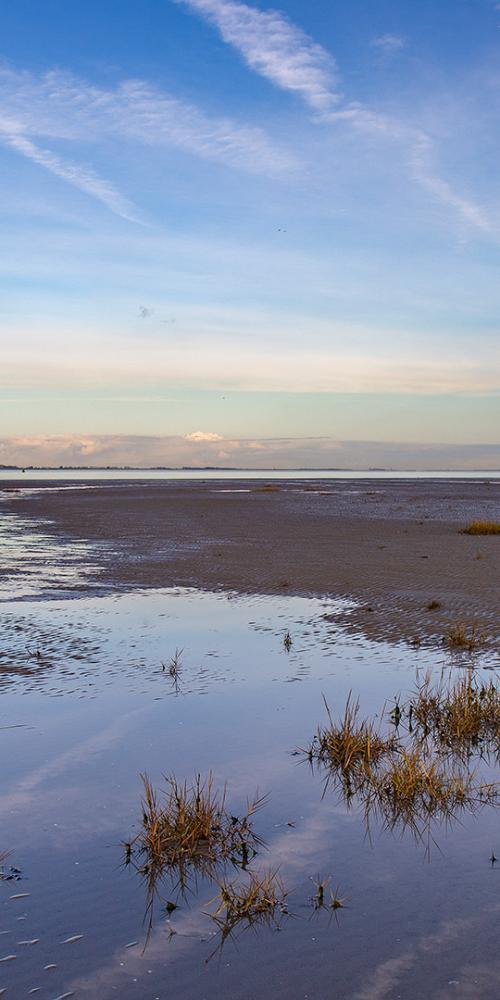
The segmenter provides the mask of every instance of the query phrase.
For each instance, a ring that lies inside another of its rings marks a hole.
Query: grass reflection
[[[325,792],[332,786],[348,806],[360,806],[369,833],[371,820],[376,819],[384,829],[403,833],[408,831],[418,839],[430,836],[433,824],[449,824],[465,813],[474,814],[485,806],[498,805],[500,790],[499,782],[481,781],[473,764],[476,757],[485,757],[493,751],[497,763],[500,734],[500,692],[496,679],[482,684],[470,670],[466,676],[455,681],[434,683],[428,675],[419,683],[408,704],[396,703],[384,732],[370,719],[360,720],[358,704],[349,697],[343,714],[338,721],[334,720],[327,705],[327,723],[319,728],[303,756],[325,776]]]
[[[156,791],[147,775],[142,775],[143,789],[141,829],[134,839],[124,844],[125,864],[131,864],[145,881],[147,898],[146,917],[149,932],[152,926],[155,901],[163,902],[167,910],[177,905],[170,900],[162,900],[162,887],[168,885],[170,895],[185,897],[189,889],[195,891],[199,877],[215,881],[223,875],[228,864],[245,870],[265,841],[253,829],[253,817],[266,801],[265,797],[256,795],[241,816],[233,815],[226,806],[226,789],[220,792],[214,788],[213,776],[210,772],[204,780],[198,775],[192,784],[180,783],[172,776],[165,778],[166,786],[162,792]]]

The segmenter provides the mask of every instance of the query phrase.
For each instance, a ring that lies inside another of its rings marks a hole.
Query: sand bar
[[[349,596],[360,604],[346,619],[346,625],[371,637],[439,642],[447,626],[458,621],[477,624],[488,635],[491,644],[500,646],[500,537],[469,537],[460,531],[472,519],[500,520],[500,480],[414,480],[222,481],[146,481],[94,483],[95,488],[54,490],[54,483],[36,483],[37,493],[18,493],[19,479],[2,484],[2,511],[51,522],[47,529],[57,538],[84,540],[96,545],[100,584],[116,590],[177,585],[248,592]],[[426,605],[437,600],[442,606],[430,612]],[[81,579],[82,593],[93,584]]]

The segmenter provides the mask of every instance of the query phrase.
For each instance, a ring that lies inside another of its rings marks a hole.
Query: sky
[[[0,14],[0,463],[83,464],[208,464],[500,468],[500,4],[489,0],[327,0],[242,3],[238,0],[43,0],[3,0]]]

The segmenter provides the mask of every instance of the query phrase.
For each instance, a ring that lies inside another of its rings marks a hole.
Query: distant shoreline
[[[276,467],[174,466],[149,466],[117,465],[95,466],[72,465],[64,466],[0,465],[0,472],[74,472],[162,472],[212,472],[285,473],[309,472],[314,473],[373,473],[434,473],[500,474],[500,467],[491,468],[465,468],[461,467],[445,468],[424,468],[410,467],[406,468],[388,467],[309,467],[305,466],[293,467]]]

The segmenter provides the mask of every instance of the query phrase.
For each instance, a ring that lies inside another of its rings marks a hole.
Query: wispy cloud
[[[0,141],[22,155],[45,168],[52,173],[105,204],[112,212],[130,221],[139,222],[139,216],[130,203],[107,181],[101,178],[92,170],[79,164],[63,160],[55,154],[38,146],[25,136],[17,134],[9,134],[0,130]]]
[[[500,233],[500,227],[475,200],[459,194],[448,181],[439,177],[432,164],[434,142],[427,132],[360,104],[344,101],[336,89],[338,79],[334,57],[278,10],[262,11],[239,0],[173,0],[194,10],[217,27],[224,41],[238,50],[250,68],[283,90],[298,93],[308,106],[319,113],[316,120],[324,124],[344,121],[357,128],[399,143],[406,155],[410,179],[455,213],[468,225],[497,237]],[[406,40],[400,35],[387,33],[373,38],[371,45],[386,54],[393,54],[406,46]]]
[[[409,948],[395,958],[384,960],[369,972],[369,982],[351,995],[351,1000],[386,1000],[393,995],[403,979],[408,979],[408,972],[418,964],[422,964],[428,954],[443,954],[452,947],[456,955],[457,942],[470,941],[472,934],[482,930],[492,922],[492,917],[498,913],[499,907],[497,903],[492,906],[485,908],[476,915],[442,921],[430,934],[424,934],[413,939]],[[460,996],[470,995],[460,990]],[[475,971],[484,972],[479,965]],[[465,976],[460,975],[460,984]],[[445,996],[440,991],[436,996]],[[473,992],[477,996],[482,994]],[[458,969],[457,974],[462,971]]]
[[[483,207],[473,199],[468,198],[457,192],[447,181],[436,174],[432,164],[433,144],[429,137],[424,134],[413,134],[410,148],[410,161],[413,175],[416,181],[437,200],[455,210],[465,222],[486,233],[499,235],[499,229],[498,220],[490,216]]]
[[[352,106],[339,110],[335,115],[336,119],[347,121],[355,128],[392,140],[400,145],[405,154],[410,179],[429,194],[436,201],[453,210],[456,216],[466,225],[498,239],[500,235],[500,221],[474,198],[466,196],[456,190],[451,183],[439,175],[434,162],[436,157],[435,143],[430,135],[423,130],[370,110],[360,106]]]
[[[371,41],[371,46],[378,49],[386,54],[392,54],[405,48],[407,44],[406,39],[399,35],[390,33],[388,33],[374,37]]]
[[[90,167],[63,158],[58,153],[39,145],[37,140],[86,144],[105,141],[111,137],[159,149],[175,147],[195,156],[248,172],[271,175],[297,167],[297,158],[273,141],[262,128],[239,124],[230,118],[207,115],[193,104],[179,99],[141,80],[126,80],[113,89],[99,88],[68,74],[53,71],[40,76],[3,67],[0,71],[0,142],[105,204],[118,215],[138,222],[139,214],[111,183],[103,179]]]
[[[336,83],[336,70],[334,58],[323,48],[279,11],[274,10],[262,11],[237,0],[176,0],[204,16],[218,28],[224,41],[237,49],[251,68],[284,90],[297,92],[314,111],[324,112],[330,110],[339,98],[334,90]]]

